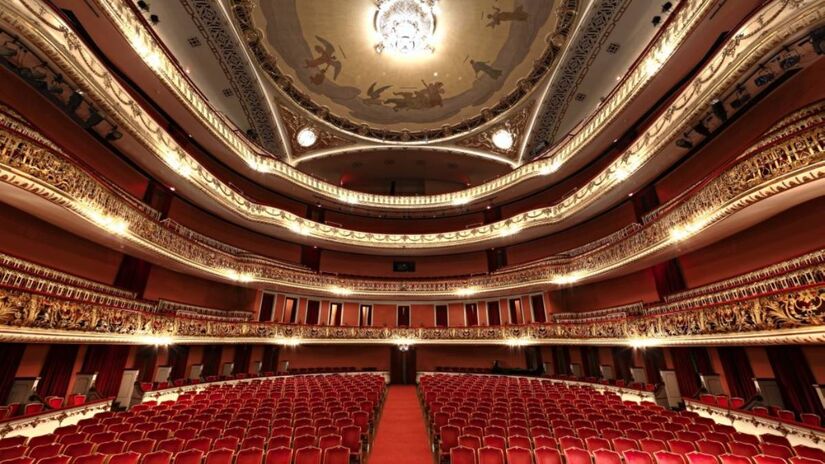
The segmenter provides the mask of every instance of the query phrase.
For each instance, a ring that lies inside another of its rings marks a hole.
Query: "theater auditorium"
[[[825,0],[0,0],[0,464],[825,464]]]

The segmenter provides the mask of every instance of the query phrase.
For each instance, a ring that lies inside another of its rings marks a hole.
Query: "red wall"
[[[566,311],[589,311],[638,302],[638,301],[651,302],[659,301],[659,297],[652,274],[648,269],[616,278],[555,291],[553,298],[556,305],[561,305]]]
[[[256,297],[256,290],[248,288],[234,286],[182,274],[160,267],[154,266],[151,271],[144,295],[146,299],[154,300],[164,299],[194,305],[230,310],[252,311]]]
[[[551,235],[531,241],[507,247],[507,253],[508,265],[513,265],[528,262],[581,246],[608,235],[634,222],[635,218],[634,208],[631,203],[627,202],[589,221]]]
[[[656,190],[663,203],[676,196],[729,160],[745,151],[754,141],[761,134],[785,116],[800,108],[825,97],[825,88],[821,84],[822,77],[825,72],[825,60],[821,60],[802,71],[744,114],[722,134],[718,136],[692,157],[656,184]]]
[[[682,256],[679,259],[686,282],[690,288],[721,280],[762,267],[770,265],[811,251],[825,247],[825,217],[822,213],[825,209],[825,197],[820,197],[790,209],[733,236]]]
[[[113,283],[123,256],[120,252],[109,249],[70,233],[28,214],[4,204],[0,203],[0,243],[0,250],[4,253],[72,274],[107,284]]]
[[[308,345],[295,347],[281,347],[279,355],[279,362],[289,361],[289,369],[316,367],[353,367],[357,369],[370,368],[375,368],[379,370],[389,370],[390,362],[390,346],[364,345]]]
[[[115,155],[44,98],[36,91],[3,67],[0,71],[0,80],[3,84],[0,88],[0,101],[12,108],[33,124],[42,134],[49,138],[69,154],[85,162],[101,174],[137,198],[141,200],[149,181],[128,164]]]
[[[209,237],[251,252],[276,259],[296,263],[300,262],[301,256],[301,245],[284,241],[258,233],[230,223],[218,217],[208,213],[186,202],[176,198],[172,203],[169,212],[169,217],[186,226]]]
[[[442,346],[420,345],[416,348],[416,367],[418,371],[432,371],[439,367],[491,368],[496,360],[500,361],[501,366],[507,368],[526,368],[526,361],[523,349],[513,348],[502,346],[469,346],[449,345]]]
[[[364,255],[325,250],[321,255],[321,272],[337,274],[367,276],[391,276],[397,278],[454,276],[487,273],[487,260],[485,252],[481,252],[440,256],[420,256],[395,258],[387,256]],[[392,265],[394,260],[414,261],[416,265],[416,271],[407,273],[394,273]]]

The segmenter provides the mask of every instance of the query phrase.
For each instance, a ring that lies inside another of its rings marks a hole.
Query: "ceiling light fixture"
[[[378,8],[374,16],[373,25],[379,39],[374,49],[379,53],[387,52],[403,56],[410,56],[434,52],[432,42],[436,27],[435,5],[437,0],[378,0],[377,4]]]
[[[298,133],[296,139],[297,143],[302,147],[307,148],[313,146],[317,142],[318,138],[317,132],[313,129],[309,127],[303,127]]]
[[[500,149],[505,151],[509,150],[513,147],[514,143],[514,139],[513,134],[508,130],[503,128],[495,131],[492,136],[492,141],[495,146]]]

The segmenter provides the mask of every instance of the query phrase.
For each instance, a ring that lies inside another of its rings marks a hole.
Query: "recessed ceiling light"
[[[306,127],[301,129],[298,133],[296,138],[297,142],[300,146],[305,148],[313,146],[317,141],[318,136],[315,130],[308,127]]]
[[[511,149],[514,143],[514,139],[512,133],[506,129],[499,129],[493,133],[492,137],[492,141],[494,145],[498,148],[502,150],[507,150]]]

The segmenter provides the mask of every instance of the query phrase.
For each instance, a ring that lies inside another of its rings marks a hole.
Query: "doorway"
[[[390,383],[396,385],[414,385],[416,381],[417,368],[416,367],[416,351],[414,346],[402,347],[395,346],[391,348],[390,377]],[[403,350],[400,348],[407,348]]]

